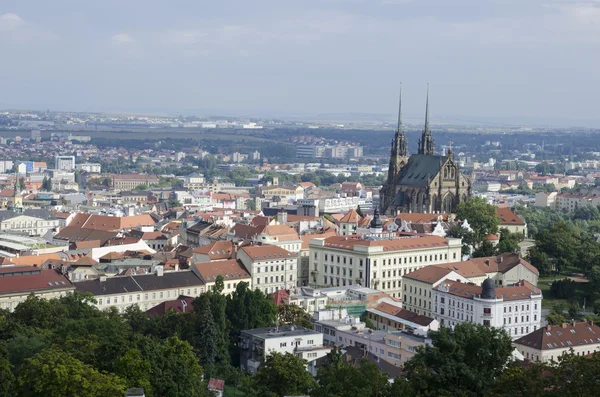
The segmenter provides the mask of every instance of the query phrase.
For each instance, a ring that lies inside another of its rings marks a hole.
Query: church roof
[[[442,165],[446,163],[448,157],[444,156],[417,154],[410,155],[410,157],[406,165],[402,169],[400,179],[398,184],[401,185],[424,187],[428,186],[428,177],[431,179],[435,177],[439,172]]]

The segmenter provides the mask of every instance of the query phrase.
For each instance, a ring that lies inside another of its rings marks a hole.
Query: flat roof
[[[286,336],[317,335],[321,335],[321,333],[310,329],[298,326],[284,326],[276,327],[260,328],[245,330],[241,332],[251,335],[266,338],[282,337]]]
[[[0,241],[0,247],[3,247],[15,250],[22,251],[27,251],[31,250],[31,247],[21,244],[10,242],[4,241]]]
[[[4,234],[0,235],[0,240],[4,240],[19,243],[24,243],[35,244],[39,243],[38,240],[31,238],[23,236],[11,235]]]

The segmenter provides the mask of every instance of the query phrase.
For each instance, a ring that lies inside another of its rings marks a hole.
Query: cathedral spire
[[[419,154],[423,154],[432,155],[435,153],[434,143],[431,132],[429,124],[429,83],[427,83],[426,107],[425,122],[424,129],[421,137],[419,141]]]
[[[400,82],[399,104],[397,128],[395,136],[395,144],[396,154],[401,157],[408,157],[408,143],[404,134],[402,123],[402,82]]]

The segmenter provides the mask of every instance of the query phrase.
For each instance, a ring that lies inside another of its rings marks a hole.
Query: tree
[[[53,397],[106,397],[121,396],[125,394],[126,384],[122,379],[114,375],[102,373],[76,359],[71,355],[55,347],[51,347],[26,360],[18,377],[18,385],[24,395],[34,397],[40,396]]]
[[[364,217],[364,215],[361,208],[360,209],[360,205],[359,205],[356,210],[357,214],[361,217]]]
[[[577,263],[577,254],[580,247],[581,239],[581,231],[573,225],[566,222],[560,221],[553,225],[550,230],[546,230],[539,233],[536,237],[536,246],[541,252],[545,252],[557,272],[569,265],[573,265]]]
[[[477,248],[473,253],[473,257],[488,257],[493,256],[495,255],[497,251],[495,246],[490,241],[486,239],[481,242]]]
[[[26,186],[25,179],[24,177],[20,177],[18,183],[18,189],[21,191],[26,190]]]
[[[430,332],[433,346],[427,345],[405,364],[405,370],[408,374],[408,379],[416,395],[427,396],[452,395],[482,395],[488,388],[491,381],[499,376],[510,357],[512,350],[511,338],[503,329],[470,323],[459,323],[452,329],[443,327],[438,331]]]
[[[151,365],[149,361],[142,356],[140,351],[136,349],[130,349],[120,358],[115,366],[115,374],[125,380],[127,387],[143,387],[146,395],[153,395],[150,379],[151,369]]]
[[[549,325],[559,325],[567,322],[567,321],[564,315],[565,308],[565,304],[561,302],[556,302],[550,311],[546,316],[546,320]]]
[[[203,365],[214,365],[217,352],[217,333],[211,310],[209,299],[204,299],[204,304],[202,307],[200,312],[196,312],[198,319],[198,324],[197,328],[198,332],[198,341],[197,345],[199,350],[200,360]]]
[[[139,184],[133,188],[133,191],[138,192],[143,191],[148,189],[148,186],[144,184]]]
[[[459,203],[456,209],[456,213],[459,219],[468,221],[473,231],[475,241],[481,243],[488,234],[497,234],[500,223],[500,219],[496,213],[496,207],[487,203],[485,199],[478,197],[474,197],[466,201]]]
[[[537,268],[541,275],[545,275],[549,274],[553,269],[553,265],[550,260],[550,259],[546,253],[542,251],[538,248],[534,246],[528,250],[528,259],[531,264]]]
[[[511,233],[508,229],[504,228],[500,230],[500,239],[496,248],[498,254],[509,252],[519,252],[520,248],[519,244],[522,239],[522,234],[518,233]]]
[[[381,372],[376,365],[365,359],[361,360],[359,369],[355,367],[350,363],[345,361],[339,349],[335,348],[327,355],[325,362],[318,372],[317,376],[318,382],[318,386],[310,395],[314,397],[334,397],[357,396],[365,396],[386,395],[389,391],[390,387],[387,380],[388,376]]]
[[[0,397],[12,397],[16,396],[16,381],[15,377],[13,373],[13,367],[8,358],[8,356],[4,348],[4,346],[0,345]]]
[[[288,395],[308,395],[311,390],[315,388],[317,384],[310,373],[306,369],[307,362],[304,360],[290,353],[281,354],[281,353],[274,352],[267,356],[264,362],[260,367],[255,377],[256,385],[259,395],[267,397],[282,397]]]
[[[576,293],[576,284],[572,279],[567,278],[560,280],[554,280],[551,285],[550,290],[550,296],[557,299],[570,299],[574,297]]]
[[[222,275],[218,275],[213,286],[213,292],[217,294],[221,294],[224,289],[224,279]]]
[[[291,325],[296,325],[311,329],[315,328],[313,324],[310,320],[310,315],[303,309],[297,305],[282,304],[278,308],[278,319],[280,324]]]
[[[209,395],[206,389],[206,385],[202,380],[203,371],[193,350],[189,343],[183,341],[175,336],[166,339],[162,344],[157,346],[155,342],[149,341],[150,343],[148,354],[151,366],[150,379],[155,395],[167,397],[203,397]]]

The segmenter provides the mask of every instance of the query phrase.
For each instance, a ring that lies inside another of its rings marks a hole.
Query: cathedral
[[[434,142],[429,124],[429,90],[427,90],[425,121],[424,129],[418,143],[418,154],[408,155],[408,143],[403,130],[401,115],[401,92],[400,97],[397,129],[391,147],[391,153],[387,180],[380,192],[380,202],[382,214],[394,215],[400,212],[439,213],[453,213],[459,203],[468,199],[471,193],[471,185],[469,179],[462,174],[450,148],[446,156],[436,155]]]

